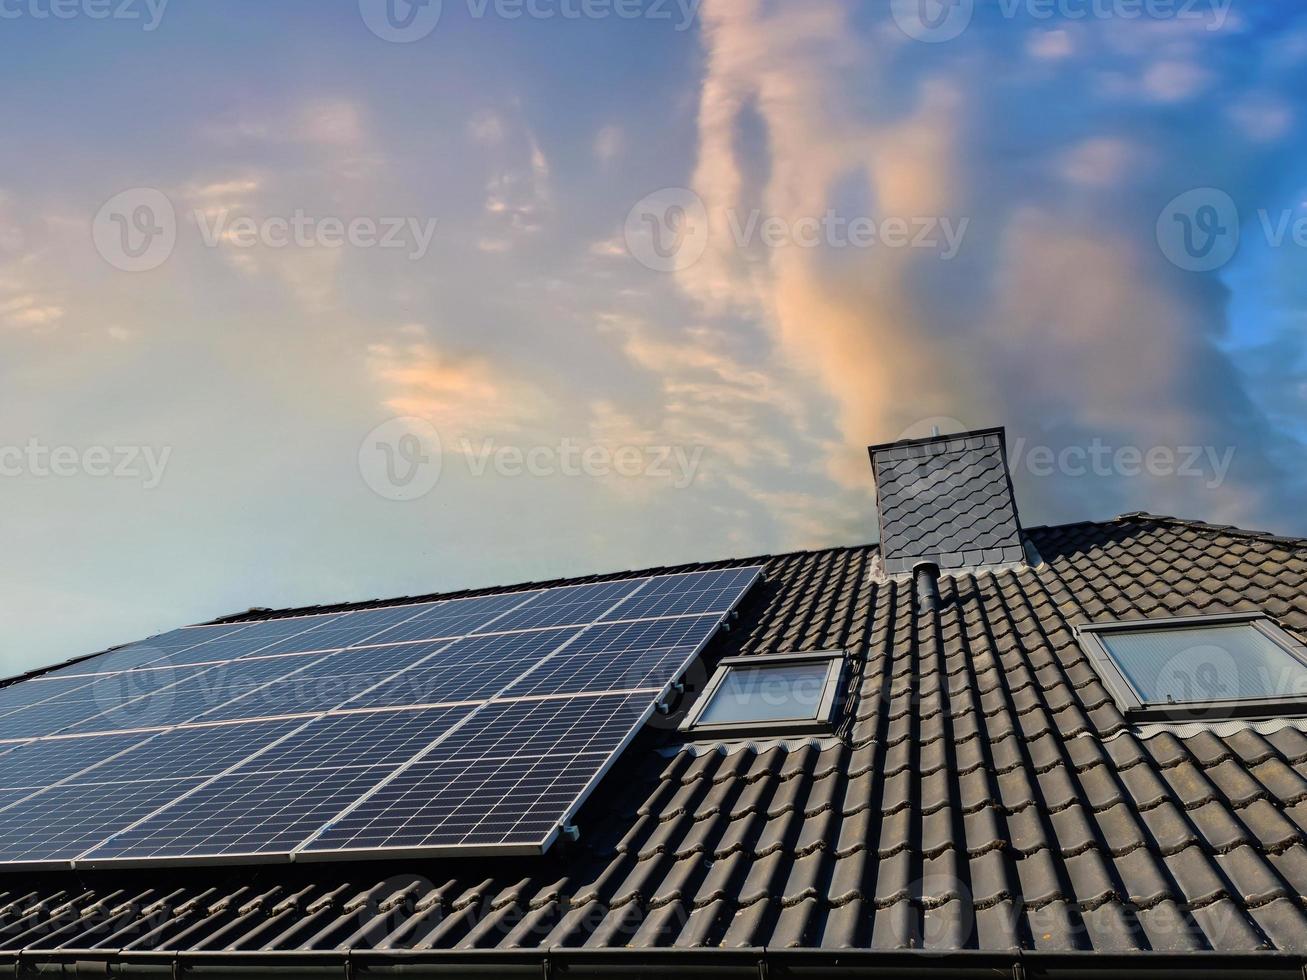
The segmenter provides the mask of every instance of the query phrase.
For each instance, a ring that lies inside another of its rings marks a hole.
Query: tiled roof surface
[[[937,619],[914,610],[911,583],[876,575],[873,546],[780,556],[713,656],[847,647],[853,656],[846,716],[836,739],[695,751],[668,727],[650,729],[633,745],[580,815],[581,841],[537,858],[0,876],[0,950],[441,950],[675,947],[1034,951],[1307,951],[1307,735],[1298,730],[1141,738],[1127,725],[1072,637],[1072,624],[1100,619],[1262,609],[1300,638],[1307,638],[1307,543],[1158,518],[1135,517],[1029,531],[1044,564],[943,579]]]
[[[1023,560],[1018,519],[1005,460],[1001,431],[992,431],[873,447],[871,454],[877,489],[882,557],[887,574],[909,572],[915,563],[926,559],[946,569],[1011,563]]]

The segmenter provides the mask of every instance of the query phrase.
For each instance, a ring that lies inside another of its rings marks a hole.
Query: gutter
[[[0,954],[0,968],[16,977],[128,977],[213,980],[253,980],[266,977],[298,977],[307,980],[353,980],[364,977],[503,978],[529,977],[544,980],[568,976],[592,978],[663,978],[672,970],[686,977],[767,980],[790,977],[826,980],[848,977],[893,978],[961,978],[965,980],[1116,980],[1120,977],[1184,980],[1197,976],[1220,977],[1224,980],[1307,979],[1307,956],[1271,952],[1227,953],[1208,952],[1176,954],[1153,952],[1118,954],[1011,950],[1002,952],[966,951],[944,952],[748,948],[676,949],[648,948],[588,949],[553,947],[510,951],[488,950],[167,951],[98,950],[30,950]]]

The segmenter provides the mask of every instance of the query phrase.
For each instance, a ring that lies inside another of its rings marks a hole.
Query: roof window
[[[1256,613],[1083,625],[1076,629],[1083,647],[1125,714],[1133,718],[1174,720],[1301,713],[1307,708],[1307,649],[1265,616]]]
[[[698,735],[752,735],[776,732],[807,733],[828,730],[831,726],[844,664],[844,651],[830,651],[815,654],[759,655],[729,658],[721,661],[700,698],[680,728]]]

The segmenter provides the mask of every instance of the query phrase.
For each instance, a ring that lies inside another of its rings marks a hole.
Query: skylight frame
[[[847,649],[833,649],[824,651],[786,654],[768,654],[730,657],[720,661],[704,689],[679,726],[679,731],[697,738],[762,736],[776,734],[796,735],[829,733],[835,728],[835,710],[840,699],[847,660]],[[732,672],[736,670],[763,670],[799,664],[809,664],[825,662],[827,666],[821,697],[813,716],[809,718],[781,720],[750,720],[726,723],[700,722],[703,716]]]
[[[1077,625],[1073,629],[1082,649],[1124,715],[1131,721],[1185,721],[1255,717],[1264,718],[1307,715],[1307,695],[1229,698],[1170,703],[1146,699],[1134,686],[1103,638],[1103,634],[1149,631],[1165,632],[1173,630],[1245,625],[1253,629],[1307,669],[1307,646],[1295,639],[1263,612],[1230,612],[1210,615],[1102,622]]]

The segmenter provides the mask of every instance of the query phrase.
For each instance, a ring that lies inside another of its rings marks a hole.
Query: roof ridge
[[[1223,525],[1187,518],[1156,514],[1144,511],[1122,513],[1109,522],[1083,522],[1087,523],[1114,523],[1131,522],[1140,523],[1149,521],[1192,528],[1205,533],[1226,535],[1279,544],[1285,544],[1295,547],[1307,547],[1307,537],[1298,537],[1287,535],[1278,535],[1269,531],[1241,528],[1235,525]]]
[[[879,550],[878,542],[804,549],[779,553],[690,561],[677,564],[566,576],[501,585],[494,585],[412,595],[346,601],[335,603],[278,608],[274,609],[257,607],[219,617],[198,625],[212,625],[259,621],[297,616],[347,612],[437,601],[505,594],[521,591],[614,581],[632,578],[768,564],[807,556],[845,552]]]

